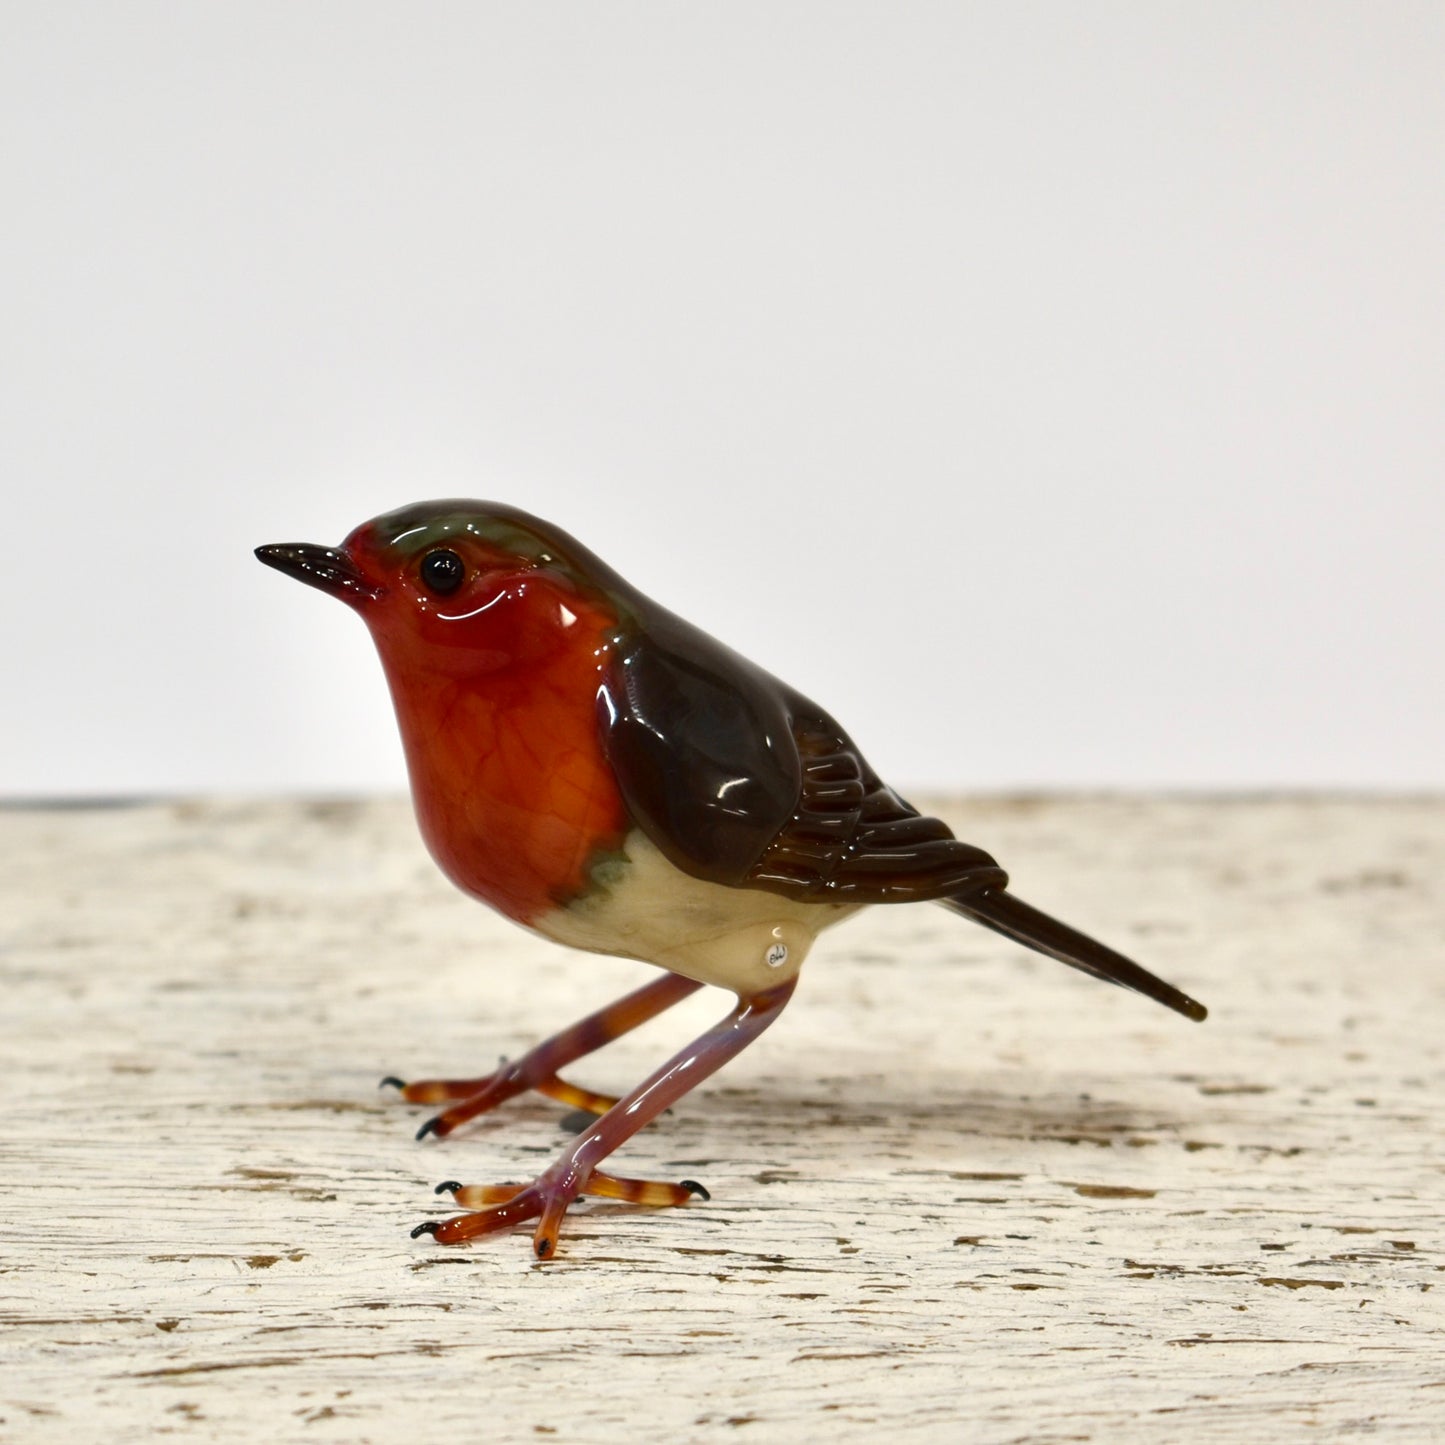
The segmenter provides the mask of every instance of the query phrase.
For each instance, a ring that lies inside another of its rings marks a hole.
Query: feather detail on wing
[[[878,779],[840,727],[814,706],[793,696],[793,734],[802,768],[801,795],[792,816],[778,831],[747,875],[749,884],[787,895],[837,903],[925,901],[1005,885],[1008,877],[987,852],[958,840],[941,820],[921,815]]]

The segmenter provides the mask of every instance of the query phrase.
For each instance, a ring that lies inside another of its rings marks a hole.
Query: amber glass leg
[[[706,1193],[690,1180],[671,1185],[598,1174],[597,1165],[640,1129],[737,1054],[772,1023],[792,995],[795,978],[778,987],[739,1000],[732,1013],[684,1049],[620,1101],[529,1185],[468,1186],[452,1183],[441,1186],[461,1204],[481,1206],[477,1212],[456,1216],[443,1222],[429,1221],[415,1228],[412,1237],[429,1232],[441,1243],[454,1243],[484,1235],[533,1218],[539,1218],[532,1245],[539,1260],[554,1254],[561,1220],[571,1202],[583,1192],[656,1204],[679,1203],[693,1193]]]
[[[701,987],[696,981],[669,973],[588,1016],[529,1051],[520,1059],[503,1063],[493,1074],[469,1080],[425,1080],[406,1085],[393,1079],[408,1102],[431,1103],[455,1099],[461,1101],[425,1123],[418,1132],[418,1139],[431,1134],[444,1138],[462,1124],[531,1088],[576,1108],[603,1115],[617,1102],[614,1098],[570,1085],[558,1077],[557,1070],[600,1048],[651,1019]]]

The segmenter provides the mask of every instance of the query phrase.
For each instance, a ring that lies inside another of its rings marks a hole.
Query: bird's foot
[[[427,1221],[410,1231],[414,1239],[429,1233],[441,1244],[459,1243],[494,1233],[535,1218],[539,1220],[533,1235],[533,1252],[540,1261],[554,1256],[562,1222],[569,1205],[582,1194],[650,1206],[676,1206],[696,1196],[706,1200],[710,1197],[703,1185],[691,1180],[669,1183],[612,1176],[595,1170],[583,1181],[574,1167],[553,1166],[530,1184],[464,1185],[451,1180],[437,1186],[436,1193],[450,1193],[456,1203],[471,1211],[442,1221]]]
[[[649,1122],[738,1053],[770,1024],[787,1002],[797,983],[794,977],[763,993],[739,997],[734,1010],[652,1073],[577,1139],[530,1185],[468,1186],[450,1180],[438,1189],[476,1212],[418,1225],[412,1235],[431,1234],[441,1243],[457,1243],[537,1218],[533,1252],[544,1261],[554,1254],[561,1222],[570,1203],[583,1193],[647,1205],[677,1205],[694,1196],[708,1197],[704,1188],[692,1181],[666,1183],[621,1178],[601,1173],[597,1166]],[[692,991],[692,981],[681,980],[639,991],[631,1000],[644,1003]]]
[[[532,1089],[569,1107],[599,1116],[606,1113],[617,1101],[615,1097],[598,1093],[570,1084],[554,1073],[540,1073],[528,1067],[528,1058],[513,1063],[503,1062],[493,1074],[473,1079],[428,1079],[407,1083],[390,1076],[382,1081],[382,1085],[396,1087],[406,1102],[424,1104],[459,1101],[425,1123],[416,1135],[420,1139],[430,1135],[445,1137],[463,1124],[520,1093]]]

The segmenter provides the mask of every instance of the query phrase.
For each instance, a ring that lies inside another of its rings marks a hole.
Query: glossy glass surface
[[[365,620],[380,652],[400,722],[419,822],[432,854],[456,884],[520,922],[534,924],[585,899],[634,828],[687,877],[838,906],[937,899],[1031,947],[1199,1018],[1202,1007],[1126,959],[1004,894],[1008,876],[985,851],[956,839],[941,821],[920,815],[877,777],[842,728],[818,706],[643,595],[563,530],[506,505],[455,499],[405,507],[356,528],[338,550],[301,546],[260,548],[261,559],[349,602]]]

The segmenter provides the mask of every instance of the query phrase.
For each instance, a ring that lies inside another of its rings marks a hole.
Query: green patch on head
[[[459,537],[470,535],[499,552],[533,562],[544,563],[555,560],[559,549],[541,534],[540,527],[524,514],[505,505],[462,499],[451,499],[411,504],[378,517],[370,525],[378,550],[409,558]]]

